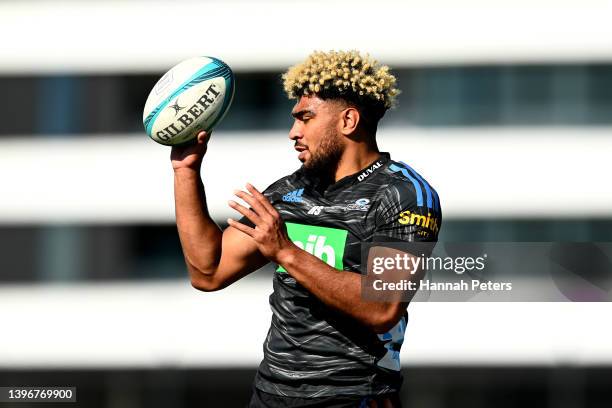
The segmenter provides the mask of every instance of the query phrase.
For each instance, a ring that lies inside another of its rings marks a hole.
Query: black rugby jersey
[[[422,177],[406,164],[390,160],[388,153],[381,153],[380,158],[360,171],[324,188],[317,179],[309,178],[302,169],[273,183],[264,193],[279,212],[286,224],[289,237],[296,245],[336,268],[351,273],[363,273],[361,265],[361,243],[387,241],[436,241],[441,224],[441,209],[437,193]],[[399,353],[408,319],[407,312],[392,330],[384,334],[377,334],[354,319],[328,307],[298,283],[282,267],[277,266],[273,284],[273,292],[269,300],[273,314],[270,329],[264,343],[264,358],[256,374],[255,387],[272,394],[297,397],[315,397],[339,395],[371,395],[397,391],[401,384]]]

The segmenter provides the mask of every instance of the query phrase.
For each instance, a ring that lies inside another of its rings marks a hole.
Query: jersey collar
[[[380,171],[390,160],[390,154],[387,152],[381,152],[379,157],[362,169],[355,173],[344,177],[328,187],[324,193],[329,193],[340,189],[344,189],[351,185],[364,181],[372,177],[376,173]]]

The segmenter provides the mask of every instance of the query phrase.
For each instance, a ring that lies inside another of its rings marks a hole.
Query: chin
[[[301,158],[298,158],[298,159],[302,164],[307,166],[311,161],[310,159],[310,155],[308,154],[306,154],[305,157]]]

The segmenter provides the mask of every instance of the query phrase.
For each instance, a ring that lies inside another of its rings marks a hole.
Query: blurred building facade
[[[16,288],[23,291],[22,299],[4,299],[5,308],[21,308],[28,301],[27,288],[42,289],[62,285],[92,288],[145,282],[188,286],[180,246],[172,218],[169,150],[148,140],[142,128],[142,110],[149,91],[166,69],[183,58],[201,54],[216,55],[235,67],[237,88],[232,108],[214,135],[219,163],[231,163],[233,155],[260,144],[293,154],[286,134],[291,126],[291,103],[282,92],[281,75],[288,63],[296,62],[312,49],[361,48],[392,67],[401,90],[398,109],[388,112],[379,129],[379,139],[399,148],[391,152],[411,164],[414,158],[425,177],[435,167],[433,184],[439,188],[445,217],[440,239],[453,242],[502,241],[559,241],[608,242],[612,240],[612,201],[607,181],[612,165],[600,159],[612,145],[612,48],[606,53],[600,42],[610,29],[601,28],[599,17],[610,7],[602,2],[537,3],[501,2],[497,7],[473,0],[463,9],[446,1],[435,7],[409,2],[381,2],[401,20],[422,27],[415,18],[427,16],[444,38],[399,32],[374,36],[359,33],[354,41],[339,41],[345,27],[316,26],[314,30],[331,30],[329,41],[317,36],[283,53],[272,41],[280,34],[271,22],[291,20],[303,4],[290,6],[271,1],[259,4],[240,2],[180,3],[203,12],[212,7],[220,20],[234,14],[234,7],[255,7],[261,22],[255,26],[245,11],[236,17],[242,29],[208,47],[195,22],[180,38],[199,38],[195,45],[173,50],[170,30],[157,49],[146,43],[149,28],[137,17],[141,11],[158,19],[175,12],[162,5],[142,2],[49,2],[4,2],[0,6],[0,19],[6,30],[26,21],[44,21],[45,12],[80,30],[71,34],[91,39],[95,46],[107,36],[110,42],[96,52],[82,54],[87,47],[50,23],[41,23],[55,42],[55,56],[44,39],[37,43],[27,39],[2,52],[6,62],[0,62],[0,111],[4,119],[0,131],[0,165],[6,185],[0,228],[0,283],[5,294]],[[48,358],[52,346],[30,360],[8,359],[11,348],[3,348],[7,363],[0,362],[0,385],[60,382],[79,383],[88,406],[224,406],[213,392],[224,389],[239,407],[247,396],[258,355],[239,363],[185,366],[171,362],[164,368],[164,350],[141,363],[137,358],[110,367],[97,362],[72,365]],[[406,369],[405,406],[452,407],[518,406],[591,407],[609,405],[609,349],[601,366],[536,360],[531,367],[524,356],[517,367],[492,360],[445,366],[426,363]],[[454,164],[478,162],[483,144],[503,161],[523,168],[521,179],[506,187],[494,185],[496,178],[508,182],[514,170],[507,165],[482,167],[483,176],[451,188],[444,175],[459,171]],[[142,186],[130,186],[122,175],[131,171],[129,158],[117,159],[123,150],[141,166],[139,176],[167,174]],[[80,191],[95,195],[95,183],[106,178],[108,184],[98,190],[113,204],[96,206],[73,201]],[[472,153],[450,164],[439,154],[450,139],[456,145],[470,145]],[[246,183],[244,169],[231,166],[211,169],[208,177]],[[98,27],[92,14],[118,13],[116,33],[93,32]],[[261,302],[265,306],[271,272],[268,268],[253,276]],[[510,143],[519,151],[536,151],[541,159],[524,164],[522,156],[504,157]],[[59,170],[42,159],[47,156],[60,160],[82,156],[86,160]],[[499,190],[512,190],[503,207],[494,207],[486,198]],[[230,196],[208,196],[219,202],[213,212],[221,224],[230,210],[219,208]],[[131,216],[140,203],[128,193],[150,195],[142,216]],[[273,166],[262,166],[262,180],[272,181],[281,176]],[[557,132],[566,152],[561,163],[555,159]],[[427,137],[428,151],[414,150],[415,138]],[[458,201],[462,190],[472,200],[470,212]],[[57,190],[44,188],[45,172],[57,183]],[[505,15],[525,17],[513,24],[499,23]],[[549,188],[541,175],[542,167],[552,168]],[[268,157],[250,157],[249,167],[259,166]],[[530,172],[540,184],[525,191]],[[15,352],[28,355],[36,340]],[[129,59],[134,40],[144,45]],[[266,327],[270,315],[262,314],[255,319]],[[236,293],[229,292],[226,302],[241,302]],[[113,41],[120,33],[126,37],[126,45]],[[267,60],[261,62],[253,49],[258,47]],[[62,294],[52,294],[48,301],[61,302]],[[106,63],[101,58],[111,56],[115,46],[117,57]],[[570,29],[583,28],[578,41]],[[457,27],[465,28],[451,46]],[[92,23],[92,32],[82,30],[84,22]],[[71,206],[82,207],[80,212],[62,211]],[[35,57],[38,53],[46,58],[38,67]],[[213,22],[212,32],[220,32],[221,23]],[[530,213],[529,200],[541,203]],[[342,9],[343,2],[330,2],[330,7]],[[16,336],[4,346],[21,342]],[[137,153],[147,151],[144,162]],[[109,347],[122,348],[120,340]],[[111,302],[115,292],[105,292]],[[190,311],[195,316],[207,310]],[[26,51],[34,43],[39,48]]]

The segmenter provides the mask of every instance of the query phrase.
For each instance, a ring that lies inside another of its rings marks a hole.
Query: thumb
[[[197,141],[197,144],[206,144],[208,140],[210,137],[211,132],[208,132],[203,130],[199,132],[198,133],[196,137]]]

